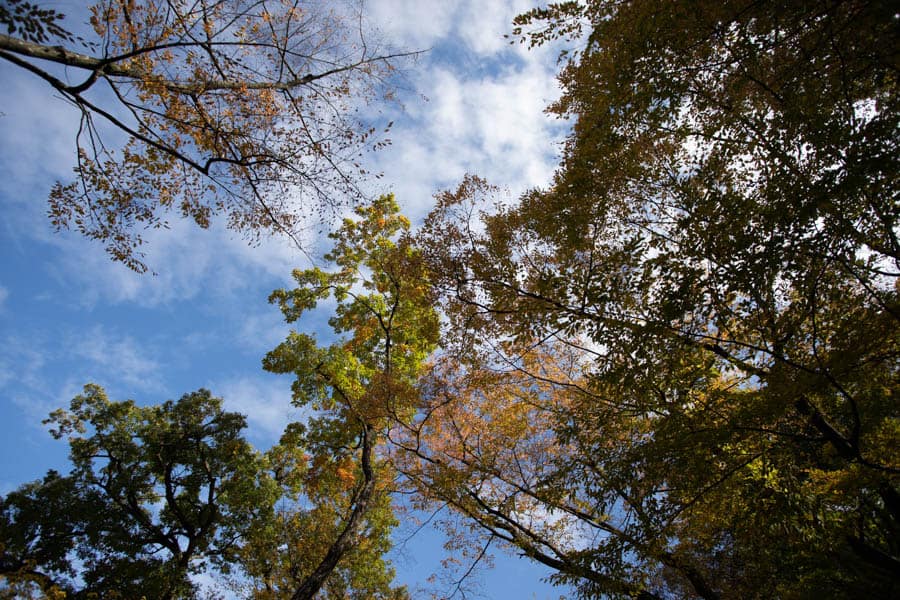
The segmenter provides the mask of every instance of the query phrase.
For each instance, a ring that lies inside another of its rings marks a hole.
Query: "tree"
[[[346,526],[347,513],[356,508],[352,458],[343,450],[311,442],[307,427],[294,424],[289,426],[279,444],[268,452],[272,474],[281,487],[281,497],[271,518],[251,529],[244,540],[240,553],[241,575],[238,579],[238,589],[242,597],[266,600],[293,598],[380,598],[396,600],[407,598],[405,587],[392,587],[394,570],[384,556],[391,548],[390,535],[396,523],[388,495],[376,492],[367,504],[357,532],[329,571],[319,567]]]
[[[265,357],[264,366],[272,372],[295,374],[294,402],[312,412],[307,421],[289,424],[278,445],[261,455],[238,435],[246,423],[242,415],[222,411],[222,402],[203,389],[161,406],[138,407],[133,401],[110,402],[101,388],[91,384],[72,402],[70,411],[55,411],[49,420],[54,437],[68,436],[74,470],[64,477],[54,472],[9,494],[0,504],[0,530],[5,541],[0,548],[0,573],[10,594],[28,596],[37,590],[49,597],[103,597],[192,598],[198,595],[190,576],[209,566],[224,577],[234,572],[235,587],[247,597],[262,599],[381,598],[397,600],[408,597],[405,587],[391,587],[394,571],[384,558],[396,520],[390,500],[396,474],[381,451],[390,428],[409,425],[417,403],[416,381],[436,343],[439,326],[421,254],[411,244],[408,221],[399,214],[393,196],[383,196],[369,206],[356,208],[357,220],[347,219],[333,236],[336,248],[325,257],[339,267],[334,273],[315,268],[294,273],[300,287],[271,294],[291,323],[329,296],[337,298],[336,314],[330,322],[336,333],[350,336],[323,347],[311,335],[295,333]]]
[[[56,410],[47,422],[54,425],[53,436],[69,438],[73,471],[66,477],[52,471],[41,481],[28,484],[4,497],[0,508],[3,543],[0,570],[12,593],[25,595],[35,585],[48,597],[71,598],[104,597],[189,598],[196,594],[190,577],[207,563],[227,572],[237,555],[242,538],[256,526],[269,520],[278,487],[265,475],[263,458],[239,435],[246,423],[243,416],[222,411],[221,401],[203,389],[158,406],[138,407],[133,401],[111,402],[99,386],[89,385],[72,402],[70,411]]]
[[[229,227],[253,236],[265,231],[293,234],[308,216],[339,205],[341,198],[361,196],[355,182],[365,173],[358,160],[361,150],[385,143],[354,112],[362,103],[390,97],[389,77],[404,55],[387,53],[365,37],[361,18],[322,3],[289,0],[105,0],[90,7],[91,36],[83,38],[71,33],[63,14],[19,0],[6,0],[0,8],[0,24],[6,25],[8,35],[0,34],[0,57],[46,82],[57,95],[80,111],[75,182],[55,185],[50,195],[50,219],[56,229],[73,227],[86,236],[103,242],[113,258],[140,272],[146,270],[139,247],[143,241],[139,228],[164,228],[166,215],[172,210],[206,228],[214,214],[225,214]],[[299,210],[291,199],[305,197]]]
[[[68,558],[76,543],[73,522],[86,521],[93,499],[79,503],[80,496],[72,478],[62,477],[56,471],[49,471],[43,480],[24,485],[6,496],[0,505],[0,529],[4,541],[0,548],[0,575],[7,586],[0,591],[1,598],[32,598],[34,592],[40,591],[48,598],[65,597],[68,585],[59,578],[75,574]]]
[[[101,388],[91,384],[72,402],[71,411],[55,411],[51,417],[55,437],[68,436],[74,470],[65,477],[51,470],[43,480],[29,483],[8,494],[0,503],[0,581],[5,582],[0,597],[89,598],[93,597],[166,599],[200,597],[191,576],[209,569],[221,580],[232,579],[243,597],[271,600],[278,598],[407,598],[405,587],[392,588],[393,570],[383,556],[390,548],[390,532],[396,523],[388,496],[378,489],[367,500],[356,530],[336,564],[321,565],[345,526],[345,513],[362,502],[356,489],[350,456],[319,440],[298,422],[290,426],[278,445],[261,455],[238,435],[245,425],[244,416],[222,411],[221,401],[203,389],[159,406],[139,407],[132,402],[110,402]]]
[[[559,579],[577,584],[584,595],[722,597],[891,596],[900,587],[900,509],[896,389],[900,372],[898,256],[896,20],[886,2],[725,2],[599,2],[555,4],[519,17],[517,33],[535,45],[565,37],[572,47],[562,58],[563,97],[550,110],[574,120],[553,185],[485,215],[477,210],[495,192],[478,178],[467,178],[456,192],[442,194],[422,240],[436,281],[443,289],[458,356],[478,357],[474,363],[443,376],[447,403],[457,391],[473,422],[489,408],[469,382],[499,368],[511,373],[496,394],[517,394],[548,423],[540,431],[524,428],[498,447],[540,446],[548,435],[564,456],[543,463],[541,476],[485,466],[476,455],[432,469],[448,481],[464,481],[477,497],[455,500],[438,477],[424,487],[473,518],[484,529],[559,570]],[[430,460],[445,453],[447,433],[435,438]],[[514,495],[533,504],[525,511],[502,504]],[[457,459],[469,447],[454,432]]]
[[[359,597],[393,597],[406,595],[403,590],[387,590],[373,559],[381,552],[376,534],[392,527],[389,492],[393,489],[394,472],[381,451],[390,429],[405,426],[414,415],[417,399],[415,383],[437,341],[438,319],[420,252],[411,245],[408,220],[400,214],[392,194],[356,210],[357,220],[347,219],[332,236],[336,246],[324,257],[337,268],[330,273],[319,268],[293,272],[298,288],[275,291],[269,299],[279,304],[288,322],[294,322],[330,296],[338,303],[329,324],[337,335],[348,334],[327,346],[319,345],[312,335],[296,332],[266,356],[263,367],[272,372],[294,374],[294,403],[299,407],[312,407],[320,415],[292,431],[309,451],[302,495],[316,507],[301,519],[285,523],[284,535],[293,540],[295,530],[312,528],[314,535],[303,535],[306,541],[296,554],[279,554],[277,561],[259,564],[279,581],[296,581],[298,572],[305,576],[301,584],[283,597],[311,599],[322,590],[329,596],[343,597],[345,584],[355,589]],[[280,597],[281,582],[272,585],[261,597]],[[326,584],[326,578],[335,572],[347,574]]]

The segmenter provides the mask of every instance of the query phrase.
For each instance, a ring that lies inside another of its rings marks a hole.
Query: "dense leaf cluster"
[[[66,477],[52,471],[41,481],[31,483],[7,495],[2,502],[2,572],[11,586],[8,592],[25,594],[32,584],[50,596],[68,597],[177,598],[193,597],[195,590],[189,576],[207,562],[225,568],[234,560],[240,538],[269,517],[277,494],[274,482],[261,471],[263,459],[239,434],[246,424],[243,416],[222,411],[220,401],[204,389],[184,396],[177,402],[143,408],[130,401],[110,402],[101,388],[92,384],[73,400],[70,411],[55,411],[49,420],[55,437],[69,437],[73,469]]]

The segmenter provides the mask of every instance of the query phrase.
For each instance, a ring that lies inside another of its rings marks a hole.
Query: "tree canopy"
[[[88,386],[68,410],[50,416],[56,437],[69,436],[73,472],[52,473],[7,495],[0,504],[2,594],[195,596],[190,575],[206,565],[239,575],[235,584],[247,598],[405,598],[385,557],[397,521],[395,497],[411,497],[411,506],[453,510],[450,547],[478,562],[494,542],[551,568],[553,580],[586,598],[891,598],[900,594],[900,204],[898,197],[898,19],[887,1],[565,1],[521,14],[514,33],[524,44],[560,44],[562,96],[549,110],[573,122],[552,184],[510,201],[477,175],[436,196],[436,205],[422,228],[414,234],[392,195],[358,207],[334,232],[326,266],[294,271],[295,288],[276,290],[271,296],[294,330],[262,362],[267,371],[291,375],[294,404],[308,416],[287,426],[281,442],[264,454],[255,451],[240,436],[243,417],[222,411],[221,402],[203,389],[155,408],[108,401],[100,387]],[[90,84],[104,77],[136,87],[138,97],[184,100],[232,93],[223,74],[205,80],[202,89],[175,69],[149,84],[131,72],[132,62],[93,67]],[[50,36],[66,36],[58,15],[23,2],[0,17],[21,43],[41,49]],[[213,34],[250,36],[254,26],[244,19],[267,2],[192,4],[194,18],[238,8],[226,31]],[[225,52],[236,70],[261,57],[236,59],[229,44],[206,48],[199,29],[163,35],[200,36],[197,60],[219,60]],[[334,302],[325,343],[302,327],[323,302]],[[143,53],[128,54],[137,32],[121,25],[109,47],[139,66]],[[303,69],[241,92],[288,94]],[[140,13],[132,2],[104,5],[126,24]],[[289,6],[263,22],[296,23],[304,14]],[[169,162],[138,136],[139,155]],[[260,42],[260,52],[280,48],[287,63],[296,58],[279,43]],[[352,74],[380,58],[335,69]],[[167,16],[185,8],[167,3]]]
[[[364,530],[370,536],[392,520],[389,493],[395,491],[393,466],[384,459],[384,446],[391,430],[407,423],[414,416],[418,398],[415,384],[437,342],[438,320],[420,251],[411,246],[408,220],[401,215],[393,195],[386,195],[367,206],[356,208],[357,219],[346,219],[332,236],[336,245],[324,258],[334,264],[334,272],[315,268],[293,272],[298,288],[273,292],[270,300],[279,304],[288,322],[294,322],[326,298],[333,297],[338,304],[329,323],[339,340],[323,347],[309,334],[292,332],[289,338],[266,356],[263,367],[272,372],[294,374],[293,392],[295,405],[318,408],[323,414],[301,429],[310,446],[318,452],[309,472],[313,480],[307,493],[325,513],[314,516],[320,526],[333,523],[334,533],[325,537],[330,541],[316,570],[293,598],[310,598],[345,556],[360,556],[371,563],[380,559],[372,540],[362,541]],[[353,491],[336,503],[324,502],[321,496],[334,488]]]
[[[277,495],[275,485],[263,470],[264,459],[239,434],[246,424],[242,415],[222,411],[221,401],[203,389],[158,406],[138,407],[133,401],[111,402],[101,387],[90,385],[72,401],[70,411],[58,410],[48,420],[55,438],[68,437],[73,470],[66,477],[51,471],[43,480],[28,484],[6,496],[0,505],[3,544],[0,568],[10,587],[2,593],[28,597],[30,586],[36,585],[46,596],[63,598],[118,597],[187,598],[196,593],[189,577],[207,562],[225,570],[235,559],[243,535],[269,518]]]
[[[289,424],[279,443],[262,455],[239,436],[246,423],[242,415],[222,411],[222,401],[204,389],[158,406],[139,407],[132,401],[110,402],[100,387],[89,384],[68,411],[58,410],[49,419],[54,437],[69,437],[73,470],[67,477],[51,471],[42,481],[30,483],[7,495],[0,504],[4,542],[0,549],[0,576],[6,580],[8,596],[36,591],[62,598],[102,597],[199,598],[191,575],[210,568],[221,580],[233,574],[234,587],[242,595],[260,600],[330,598],[407,598],[405,587],[392,587],[393,569],[384,556],[391,547],[390,534],[396,523],[390,495],[394,488],[394,472],[381,453],[388,430],[411,418],[415,405],[415,382],[435,344],[439,326],[419,252],[409,247],[408,221],[400,215],[392,195],[361,208],[334,234],[335,248],[327,257],[339,270],[330,273],[317,268],[295,273],[299,288],[272,293],[290,323],[331,295],[339,301],[333,330],[349,337],[322,347],[308,334],[295,333],[266,356],[264,367],[273,372],[295,374],[294,400],[310,414],[308,420]]]
[[[896,19],[886,2],[729,2],[599,2],[557,4],[518,17],[519,32],[531,45],[563,40],[562,97],[550,110],[574,120],[552,187],[527,193],[517,203],[478,215],[496,191],[475,177],[441,196],[422,240],[450,306],[452,338],[471,347],[458,354],[438,390],[461,390],[458,409],[475,421],[514,418],[513,439],[435,429],[430,462],[454,447],[453,461],[441,460],[442,478],[466,486],[462,497],[443,488],[438,478],[425,483],[494,535],[559,570],[559,579],[576,584],[585,596],[795,597],[825,593],[849,597],[896,594],[900,569],[897,442],[898,306],[897,100]],[[510,372],[496,388],[471,384],[498,368]]]
[[[215,214],[225,214],[229,227],[253,236],[266,231],[295,235],[305,219],[359,197],[358,180],[365,172],[360,161],[361,151],[386,143],[380,131],[355,114],[362,104],[391,96],[390,77],[403,55],[387,52],[364,30],[362,17],[327,3],[292,0],[103,0],[89,8],[91,32],[82,33],[58,11],[16,0],[5,2],[0,17],[8,32],[0,35],[0,58],[46,81],[55,94],[80,111],[75,182],[57,183],[50,195],[49,217],[56,228],[72,228],[105,244],[112,257],[139,271],[147,270],[141,254],[142,229],[166,226],[166,213],[175,212],[206,228]]]

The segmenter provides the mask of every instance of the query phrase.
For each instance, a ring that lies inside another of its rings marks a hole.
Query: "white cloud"
[[[111,260],[100,244],[86,240],[73,233],[64,233],[47,236],[46,241],[60,251],[53,261],[47,263],[46,268],[59,283],[81,290],[74,302],[89,308],[101,302],[113,304],[130,304],[143,307],[154,307],[201,298],[211,301],[226,298],[239,290],[258,285],[261,280],[272,279],[272,288],[288,284],[291,270],[309,261],[283,237],[269,237],[254,246],[218,223],[205,231],[187,220],[174,220],[169,229],[154,230],[146,234],[146,263],[154,273],[138,274]]]
[[[405,213],[415,221],[430,211],[434,192],[454,187],[466,173],[475,173],[508,190],[515,196],[526,189],[548,183],[557,162],[558,143],[565,133],[566,125],[544,114],[545,107],[559,97],[554,50],[546,48],[529,51],[521,44],[510,45],[504,35],[511,31],[513,17],[531,7],[527,0],[484,3],[473,0],[449,3],[423,0],[398,9],[395,1],[380,0],[371,4],[374,24],[383,27],[387,39],[397,47],[436,48],[424,54],[410,73],[410,85],[418,96],[410,94],[404,101],[404,112],[393,115],[395,124],[389,135],[393,146],[370,156],[374,171],[385,174],[376,192],[395,191]]]
[[[408,214],[415,219],[422,217],[432,207],[432,194],[442,188],[455,186],[466,172],[475,173],[517,194],[526,189],[548,183],[557,161],[558,144],[564,133],[565,125],[548,117],[544,112],[545,107],[558,96],[558,87],[552,71],[537,58],[478,78],[469,79],[457,69],[444,65],[421,71],[417,86],[428,91],[432,101],[409,108],[407,119],[401,119],[392,134],[393,147],[372,157]]]
[[[120,381],[126,384],[129,389],[134,389],[156,391],[165,389],[160,382],[160,363],[149,355],[147,349],[131,336],[112,334],[99,325],[87,331],[68,337],[69,354],[88,361],[90,369],[99,371],[105,381]]]
[[[0,309],[1,311],[6,300],[9,296],[9,292],[7,288],[1,285],[0,286]]]
[[[287,329],[277,309],[265,304],[265,295],[274,287],[291,286],[290,269],[307,266],[304,256],[282,239],[271,239],[254,248],[216,222],[208,232],[175,218],[169,230],[147,232],[147,262],[159,275],[137,275],[111,261],[100,245],[72,233],[52,234],[46,218],[46,195],[54,179],[70,179],[78,114],[52,94],[43,83],[13,67],[0,65],[0,104],[6,116],[0,116],[0,200],[4,213],[3,235],[13,243],[21,243],[20,256],[34,263],[36,282],[50,274],[60,285],[45,301],[63,317],[103,323],[68,327],[60,334],[58,322],[28,335],[10,321],[0,349],[0,390],[36,425],[54,408],[65,406],[87,380],[106,385],[112,398],[120,399],[140,393],[169,396],[208,381],[207,387],[225,399],[225,408],[248,415],[248,437],[263,449],[276,441],[288,422],[307,418],[308,412],[290,405],[290,376],[236,374],[231,368],[244,360],[243,353],[268,351],[284,338]],[[502,38],[513,16],[530,6],[528,1],[371,0],[371,16],[393,48],[435,49],[407,71],[412,93],[402,97],[407,113],[394,115],[393,145],[367,158],[386,178],[371,185],[394,189],[407,215],[418,220],[431,209],[433,192],[456,185],[466,172],[475,172],[515,193],[547,182],[555,165],[555,142],[562,136],[559,126],[543,114],[543,108],[557,96],[553,59],[547,52],[528,52]],[[128,312],[129,318],[165,321],[168,312],[194,311],[206,318],[173,335],[163,324],[157,332],[111,324],[126,311],[104,311],[111,305],[157,309]],[[334,304],[325,304],[297,326],[304,329],[322,328]],[[215,362],[226,353],[240,358],[222,365]],[[20,289],[4,281],[19,299]]]
[[[32,182],[40,180],[45,187],[44,194],[48,191],[52,182],[46,175],[57,178],[69,176],[75,159],[75,139],[78,123],[78,114],[75,109],[53,94],[51,86],[5,62],[0,67],[0,80],[3,84],[0,88],[0,125],[3,129],[4,143],[0,145],[3,171],[16,175],[15,180]],[[12,199],[21,203],[31,203],[29,198],[18,197]],[[1,183],[5,186],[12,182],[8,177]]]
[[[104,302],[116,304],[125,303],[146,307],[193,299],[200,294],[228,295],[233,289],[245,287],[260,276],[287,279],[291,269],[306,260],[302,253],[281,237],[264,238],[259,245],[251,245],[238,234],[227,230],[217,221],[209,231],[202,231],[192,222],[173,216],[170,220],[170,228],[141,232],[145,240],[146,262],[159,276],[139,275],[112,261],[100,243],[86,240],[75,232],[53,232],[46,215],[47,197],[54,180],[71,181],[74,161],[78,113],[52,93],[51,89],[38,79],[8,64],[0,64],[0,108],[0,126],[4,131],[0,146],[0,205],[5,213],[3,237],[23,250],[22,257],[34,252],[29,245],[37,241],[57,250],[44,265],[55,280],[78,290],[69,301],[88,307]]]
[[[383,34],[389,43],[394,47],[414,49],[428,49],[453,30],[456,3],[438,0],[380,0],[370,2],[366,11],[370,20]]]
[[[69,349],[58,347],[51,343],[39,332],[35,332],[27,339],[13,335],[7,336],[0,347],[0,389],[7,400],[19,410],[24,417],[23,421],[34,430],[44,430],[42,422],[53,410],[63,407],[68,407],[72,398],[81,392],[84,381],[76,382],[70,378],[61,383],[48,375],[49,368],[61,362],[61,356],[68,354]],[[46,441],[41,433],[40,443]]]
[[[47,385],[41,374],[49,359],[46,351],[41,350],[36,342],[40,336],[36,335],[27,340],[15,335],[9,335],[4,338],[0,347],[0,389],[4,389],[12,402],[21,408],[34,420],[46,417],[48,405],[33,398],[22,398],[22,389],[47,391]],[[40,395],[46,397],[46,393]]]
[[[237,344],[246,351],[263,353],[273,349],[286,338],[290,330],[290,326],[285,322],[283,316],[276,306],[270,305],[265,305],[257,312],[245,315],[240,324],[235,336]]]
[[[414,90],[432,99],[425,103],[416,97],[407,100],[407,114],[397,115],[392,146],[367,158],[386,178],[372,184],[373,193],[393,189],[408,215],[417,220],[429,211],[435,191],[455,185],[466,172],[474,172],[515,192],[547,181],[553,168],[559,129],[541,111],[557,95],[552,66],[542,53],[511,53],[502,36],[513,16],[526,7],[524,2],[397,2],[375,1],[370,6],[372,21],[382,27],[389,42],[400,47],[428,47],[450,36],[459,37],[478,58],[473,66],[448,63],[445,56],[426,54],[410,73]],[[46,92],[41,82],[14,70],[0,94],[7,116],[1,117],[11,141],[0,148],[4,171],[13,181],[4,183],[3,197],[18,204],[9,210],[23,220],[25,234],[60,250],[46,266],[57,281],[80,290],[72,300],[86,308],[105,303],[152,307],[213,296],[218,300],[267,278],[276,286],[288,284],[291,268],[306,266],[307,258],[283,238],[271,238],[254,247],[216,222],[209,231],[201,231],[191,222],[173,218],[170,229],[145,232],[147,262],[158,276],[138,275],[111,261],[100,245],[73,233],[51,234],[44,212],[48,183],[56,178],[69,179],[73,155],[75,112]],[[32,132],[41,131],[39,142]]]
[[[274,378],[262,376],[254,377],[239,377],[208,385],[214,394],[223,398],[225,409],[246,415],[248,420],[248,437],[266,447],[276,443],[288,422],[304,419],[305,412],[291,405],[290,378],[286,376]]]
[[[461,3],[459,17],[455,20],[458,24],[456,33],[461,37],[472,50],[480,55],[491,55],[506,49],[511,44],[504,36],[510,34],[513,26],[512,21],[515,16],[532,7],[526,2],[493,2],[476,1]]]
[[[497,54],[509,46],[509,41],[504,36],[511,32],[513,17],[533,7],[534,3],[530,0],[458,0],[451,2],[444,0],[372,0],[365,9],[370,22],[382,33],[388,43],[397,48],[424,50],[429,49],[448,38],[463,42],[468,50],[482,56]]]
[[[119,386],[130,394],[132,390],[159,392],[165,390],[162,379],[160,362],[154,356],[155,348],[148,349],[131,336],[112,333],[99,326],[82,331],[50,334],[45,331],[29,331],[27,338],[19,334],[8,334],[0,347],[0,387],[9,398],[34,420],[44,418],[50,410],[67,405],[70,399],[80,392],[84,383],[94,381],[117,391]],[[52,376],[59,368],[70,374],[59,378]]]

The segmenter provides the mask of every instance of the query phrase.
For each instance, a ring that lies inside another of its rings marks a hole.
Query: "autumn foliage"
[[[459,389],[463,414],[475,419],[424,427],[422,481],[476,522],[486,539],[501,539],[557,570],[556,580],[573,584],[585,597],[886,597],[897,593],[900,514],[897,452],[898,317],[897,100],[895,20],[884,2],[773,3],[769,2],[678,3],[563,3],[531,11],[516,20],[524,43],[561,43],[563,97],[550,111],[575,119],[553,185],[510,202],[477,176],[440,195],[422,237],[449,315],[450,383],[434,389],[436,403],[446,389]],[[498,419],[511,394],[521,394],[541,429],[477,428],[477,422]],[[540,448],[548,436],[559,455],[544,458],[533,475],[525,448]],[[500,370],[516,383],[466,385]],[[444,493],[440,477],[463,486],[453,494]]]
[[[387,123],[363,124],[356,111],[366,103],[388,100],[392,94],[390,77],[404,56],[381,49],[362,29],[360,18],[324,3],[289,0],[245,1],[156,1],[116,0],[100,2],[90,7],[91,39],[77,37],[66,30],[63,15],[21,3],[20,10],[0,14],[12,35],[0,35],[0,57],[39,77],[80,112],[74,182],[56,184],[50,195],[49,216],[55,228],[72,228],[104,244],[113,258],[140,272],[147,269],[141,257],[142,229],[165,227],[169,213],[187,217],[205,229],[217,213],[225,216],[228,226],[253,238],[266,231],[285,234],[295,239],[301,224],[361,196],[356,183],[366,174],[360,162],[361,152],[383,145]]]

